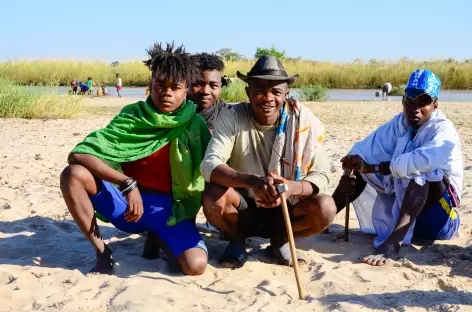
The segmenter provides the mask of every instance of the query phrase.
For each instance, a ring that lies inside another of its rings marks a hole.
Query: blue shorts
[[[141,193],[143,204],[143,215],[138,222],[127,222],[124,218],[124,214],[127,209],[127,203],[126,199],[114,185],[105,181],[101,181],[99,185],[100,191],[95,195],[90,197],[93,206],[96,211],[108,220],[118,229],[125,232],[138,234],[148,231],[154,233],[161,239],[176,258],[185,251],[192,248],[200,248],[208,253],[207,248],[198,231],[195,224],[192,220],[184,220],[179,222],[173,226],[168,226],[166,222],[172,214],[172,210],[173,200],[172,195],[160,193]]]
[[[451,197],[446,188],[445,192],[439,201],[429,209],[420,213],[416,220],[416,224],[414,230],[414,236],[420,238],[424,238],[436,240],[449,240],[458,232],[460,225],[460,218],[453,206]]]

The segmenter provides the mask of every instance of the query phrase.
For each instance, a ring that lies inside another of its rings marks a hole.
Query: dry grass
[[[395,85],[405,84],[412,71],[419,68],[429,68],[443,80],[443,89],[468,89],[472,87],[472,62],[457,62],[453,60],[442,61],[444,60],[419,62],[409,61],[404,59],[396,62],[371,61],[367,63],[358,61],[343,64],[302,60],[284,60],[284,65],[290,74],[298,73],[301,75],[294,86],[316,84],[329,88],[373,88],[387,81]],[[135,62],[121,63],[116,66],[101,62],[47,61],[18,61],[12,62],[0,63],[0,75],[21,84],[28,85],[46,84],[51,81],[55,81],[63,85],[68,85],[72,79],[84,80],[90,75],[95,82],[111,84],[114,82],[116,73],[120,73],[125,85],[130,86],[147,86],[150,72],[141,62]],[[247,72],[253,64],[254,60],[232,61],[226,63],[225,75],[232,77],[236,76],[236,71]]]
[[[0,78],[0,118],[15,118],[38,119],[75,118],[79,114],[82,108],[82,98],[75,96],[61,96],[52,92],[47,90],[41,93],[30,92],[23,87],[16,84],[8,80]]]

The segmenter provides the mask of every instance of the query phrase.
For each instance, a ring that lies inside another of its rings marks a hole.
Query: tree
[[[244,57],[242,54],[232,51],[232,49],[230,48],[222,48],[216,52],[216,56],[217,55],[225,61],[239,61],[244,59]]]
[[[283,60],[287,58],[287,55],[285,51],[283,50],[277,50],[273,44],[271,48],[264,48],[258,47],[254,56],[256,59],[262,56],[263,55],[271,55],[276,57],[281,60]]]

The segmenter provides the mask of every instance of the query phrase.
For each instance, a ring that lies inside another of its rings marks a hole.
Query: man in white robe
[[[375,252],[363,259],[365,263],[376,266],[384,265],[389,259],[396,258],[402,244],[410,244],[412,237],[443,240],[451,239],[459,230],[460,219],[455,209],[459,204],[463,186],[463,166],[459,135],[454,126],[438,108],[438,97],[441,84],[440,79],[430,71],[421,69],[413,72],[406,87],[403,102],[403,112],[397,115],[390,121],[380,127],[363,140],[356,143],[342,160],[343,168],[349,168],[354,174],[349,177],[343,177],[333,195],[338,211],[345,207],[346,195],[351,195],[362,230],[374,232],[377,236],[374,242]],[[374,194],[371,198],[359,196],[367,192]]]

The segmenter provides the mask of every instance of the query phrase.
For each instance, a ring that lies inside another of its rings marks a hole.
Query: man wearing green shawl
[[[69,164],[61,175],[61,190],[68,209],[81,230],[96,250],[97,260],[92,272],[110,274],[114,272],[114,261],[109,248],[103,243],[96,221],[96,216],[111,223],[120,230],[131,233],[149,232],[158,237],[185,274],[198,275],[204,273],[207,263],[207,249],[193,221],[200,208],[204,181],[200,173],[199,166],[210,138],[210,134],[202,117],[196,113],[196,104],[185,99],[189,85],[200,74],[196,65],[182,46],[175,48],[173,43],[166,46],[155,44],[147,51],[151,58],[144,63],[152,70],[151,94],[147,99],[127,106],[103,129],[92,132],[73,149],[69,157]]]

